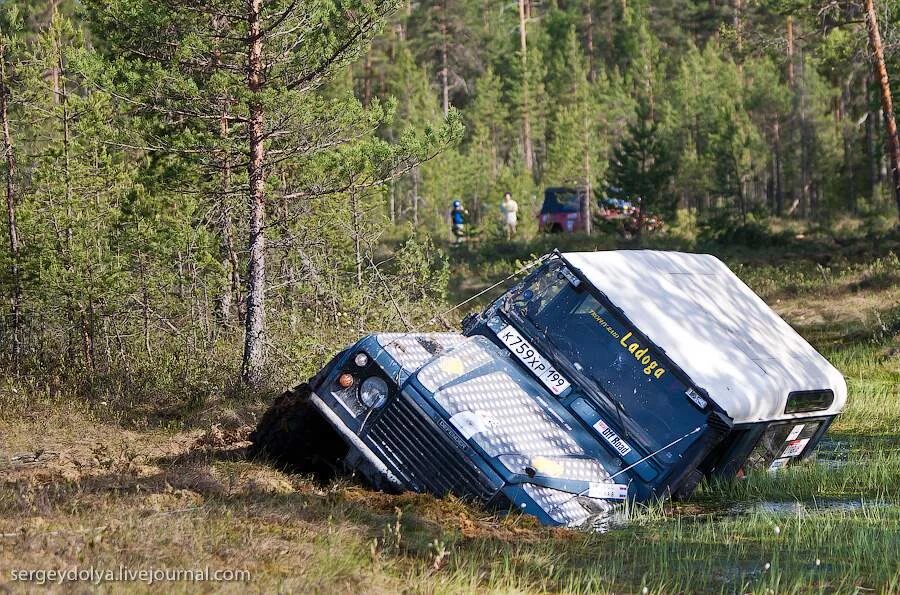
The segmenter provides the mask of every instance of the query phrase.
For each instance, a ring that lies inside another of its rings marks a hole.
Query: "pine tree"
[[[396,56],[386,90],[389,96],[397,99],[397,107],[394,114],[394,122],[390,123],[388,138],[399,138],[413,131],[436,125],[440,120],[440,106],[432,92],[426,67],[417,64],[407,43],[399,42],[396,51]],[[399,191],[407,195],[406,205],[404,218],[412,222],[414,226],[419,226],[421,213],[423,190],[423,175],[421,166],[415,165],[410,172],[395,183],[394,194]]]
[[[10,34],[20,28],[19,15],[13,6],[8,10],[0,24],[0,130],[2,130],[2,139],[6,217],[6,228],[9,249],[8,266],[10,303],[9,322],[12,365],[17,372],[22,350],[22,291],[21,258],[17,217],[17,194],[18,187],[16,150],[10,120],[12,116],[11,101],[13,93],[12,88],[12,81],[15,74],[15,53],[20,51],[21,42],[18,36]]]
[[[642,215],[653,214],[660,214],[666,217],[673,217],[677,199],[672,192],[671,184],[676,168],[676,164],[671,152],[659,135],[659,125],[651,119],[649,106],[645,103],[640,103],[637,110],[635,122],[629,125],[625,136],[614,150],[610,160],[607,175],[607,191],[609,196],[639,203]]]
[[[265,313],[268,204],[276,191],[281,199],[298,201],[310,197],[366,190],[426,159],[451,142],[456,133],[455,114],[446,128],[429,130],[423,139],[406,135],[393,146],[368,135],[385,121],[388,111],[378,102],[365,109],[355,98],[327,99],[314,92],[353,61],[384,24],[397,1],[361,0],[337,5],[326,1],[307,6],[285,0],[264,5],[261,0],[237,1],[195,6],[172,1],[118,0],[109,2],[94,0],[87,3],[97,31],[116,52],[98,82],[109,85],[147,113],[163,118],[168,128],[181,132],[187,144],[179,148],[187,158],[197,155],[208,172],[223,171],[223,154],[246,167],[246,178],[232,178],[233,191],[247,193],[246,306],[242,378],[248,385],[259,385],[264,377],[267,347]],[[277,171],[289,169],[294,173],[283,187],[273,188],[267,183]],[[232,130],[226,139],[220,132],[223,119]]]

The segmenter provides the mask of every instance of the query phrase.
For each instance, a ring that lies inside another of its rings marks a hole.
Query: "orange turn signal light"
[[[337,381],[339,385],[343,388],[350,388],[354,383],[354,379],[351,373],[344,373],[339,376]]]

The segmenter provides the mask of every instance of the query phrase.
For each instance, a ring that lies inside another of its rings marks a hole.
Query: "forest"
[[[450,202],[461,200],[486,245],[499,243],[499,198],[509,190],[522,207],[519,243],[534,237],[543,187],[566,185],[586,187],[589,195],[633,197],[676,229],[688,218],[710,239],[754,227],[774,217],[825,227],[844,216],[887,225],[897,217],[889,144],[893,115],[887,119],[871,54],[865,6],[850,2],[562,1],[478,2],[319,1],[241,2],[48,0],[4,2],[0,40],[5,194],[7,209],[0,282],[7,303],[2,320],[5,361],[18,372],[82,392],[206,394],[254,387],[312,370],[332,350],[365,329],[411,326],[445,300],[450,265],[441,254]],[[886,1],[871,7],[881,25],[887,73],[894,70],[897,5]]]
[[[279,592],[768,592],[900,592],[896,555],[900,523],[900,150],[892,92],[900,92],[900,1],[884,0],[0,0],[0,174],[4,207],[0,249],[0,593],[26,588],[16,571],[27,568],[201,568],[236,571],[256,590]],[[250,435],[278,394],[308,379],[342,349],[373,331],[459,331],[461,319],[491,303],[534,259],[557,248],[566,252],[620,249],[659,249],[715,254],[847,379],[848,402],[811,457],[776,473],[751,472],[732,481],[702,480],[689,500],[629,506],[612,514],[603,533],[544,527],[519,510],[498,512],[450,495],[388,494],[369,489],[354,475],[323,481],[252,456]],[[547,233],[538,220],[547,188],[576,188],[590,225],[573,233]],[[604,206],[618,200],[641,205],[636,230],[603,220]],[[510,234],[503,226],[505,192],[518,203],[518,229]],[[466,237],[453,237],[451,208],[456,200],[468,214]]]

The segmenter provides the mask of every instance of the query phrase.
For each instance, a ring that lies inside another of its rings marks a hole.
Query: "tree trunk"
[[[4,146],[4,156],[6,167],[5,186],[6,194],[7,220],[10,250],[10,275],[13,285],[13,292],[10,311],[11,317],[12,339],[11,352],[14,368],[17,372],[21,353],[21,284],[19,266],[19,249],[18,232],[16,218],[16,201],[14,179],[16,166],[9,123],[8,99],[9,91],[7,84],[6,59],[6,46],[0,38],[0,119],[2,119],[2,130]]]
[[[441,43],[441,67],[442,101],[443,114],[446,119],[449,113],[449,80],[447,26],[447,1],[443,0],[441,7],[441,19],[440,23]]]
[[[389,205],[389,220],[392,226],[396,224],[396,180],[392,179],[390,182]]]
[[[774,152],[774,187],[775,211],[778,216],[782,215],[784,207],[784,197],[782,179],[783,181],[781,147],[781,141],[780,124],[777,118],[773,124]]]
[[[67,87],[65,80],[59,79],[58,98],[62,106],[63,160],[64,202],[67,212],[65,233],[68,261],[72,263],[73,244],[73,231],[72,227],[74,199],[70,157],[71,151],[70,124],[70,114],[68,100]],[[78,307],[80,314],[76,311],[75,302],[85,299],[83,295],[78,295],[75,299],[70,298],[70,316],[73,321],[78,320],[82,339],[82,353],[85,364],[90,371],[94,372],[95,360],[94,348],[95,344],[95,331],[92,296],[87,294],[88,303]],[[57,72],[62,75],[64,71],[63,54],[58,37],[54,37],[57,52],[56,57]],[[84,315],[85,310],[89,312],[90,316]]]
[[[351,226],[354,248],[356,283],[357,289],[363,289],[363,254],[362,231],[362,215],[359,204],[359,198],[356,192],[352,192],[350,196]]]
[[[146,257],[142,255],[140,259],[140,265],[142,297],[142,317],[145,351],[150,362],[153,362],[153,353],[151,345],[150,303],[150,294],[148,282],[149,278],[149,273],[146,261]]]
[[[593,84],[596,80],[596,71],[594,43],[593,0],[586,0],[585,9],[586,47],[588,55],[588,80]]]
[[[801,65],[799,81],[795,64],[796,59],[795,30],[793,19],[790,15],[787,20],[787,77],[792,100],[788,145],[792,147],[796,144],[800,149],[790,182],[790,192],[791,206],[788,210],[788,216],[798,213],[802,216],[808,215],[809,197],[808,158],[808,137],[806,107],[806,87],[803,78],[802,57],[799,61]]]
[[[851,94],[850,85],[852,77],[848,77],[843,83],[841,93],[838,99],[837,116],[842,143],[845,176],[847,208],[854,215],[857,211],[856,196],[856,173],[854,165],[853,132],[848,126],[846,120],[848,116],[848,105],[851,100]]]
[[[248,173],[249,177],[249,256],[247,278],[247,310],[245,322],[245,343],[242,364],[242,379],[248,386],[258,386],[262,380],[263,368],[265,364],[265,314],[264,303],[265,281],[265,193],[263,168],[265,155],[264,138],[264,114],[260,92],[263,86],[262,41],[260,34],[260,12],[262,0],[248,0],[249,45],[248,50],[248,87],[251,93],[248,133],[249,153]]]
[[[585,232],[589,237],[592,233],[593,192],[592,185],[592,164],[590,151],[591,147],[590,120],[590,112],[585,104],[583,112],[583,147],[584,151],[583,158],[583,163],[585,182],[585,196],[584,203],[582,208],[585,225]],[[587,89],[584,94],[587,95]]]
[[[874,5],[874,0],[866,0],[866,21],[869,39],[872,50],[873,70],[881,91],[881,102],[886,124],[886,139],[889,153],[895,199],[898,209],[898,215],[900,215],[900,139],[898,135],[896,122],[893,110],[890,82],[885,63],[881,38],[878,26]]]
[[[803,217],[812,218],[814,213],[812,157],[812,146],[815,141],[813,128],[809,119],[808,106],[808,92],[806,70],[802,46],[797,60],[800,66],[800,79],[798,87],[801,160],[800,174],[801,178],[800,212]]]
[[[54,63],[50,70],[50,75],[53,92],[52,100],[54,104],[59,102],[60,76],[60,69],[57,61],[54,61]],[[48,28],[53,26],[53,22],[58,12],[58,0],[51,0],[49,9]]]
[[[221,292],[218,298],[219,316],[219,323],[224,326],[229,326],[232,321],[232,312],[236,297],[240,291],[240,278],[238,261],[234,243],[231,215],[229,207],[229,202],[231,194],[231,150],[227,145],[230,133],[228,120],[229,110],[228,101],[226,100],[220,120],[220,138],[226,145],[222,155],[221,194],[219,201],[219,214],[220,256],[225,275]]]
[[[413,222],[414,227],[418,227],[419,223],[419,182],[420,174],[419,167],[417,166],[413,168],[413,194],[412,198]]]
[[[863,86],[862,95],[865,99],[866,110],[867,112],[865,130],[865,143],[867,156],[868,170],[868,190],[867,194],[870,199],[874,199],[877,195],[879,179],[879,169],[880,153],[878,150],[876,140],[877,133],[876,129],[878,116],[878,112],[870,109],[870,101],[871,97],[870,90],[870,73],[860,79]]]
[[[519,0],[519,26],[523,84],[522,85],[522,116],[523,138],[523,155],[525,168],[529,173],[533,173],[534,163],[533,146],[530,117],[530,101],[529,78],[527,58],[526,0]]]
[[[372,97],[372,51],[370,48],[366,53],[364,61],[363,90],[363,104],[368,107],[371,103]]]
[[[793,17],[788,15],[787,20],[787,43],[786,47],[787,55],[787,80],[789,87],[793,87],[794,83],[794,40]]]

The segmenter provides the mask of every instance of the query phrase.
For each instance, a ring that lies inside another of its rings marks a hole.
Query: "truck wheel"
[[[249,438],[252,443],[248,450],[248,458],[266,461],[279,469],[296,473],[312,474],[322,481],[329,481],[342,471],[342,461],[348,450],[342,438],[310,402],[311,389],[308,384],[302,384],[278,397],[264,414]]]

